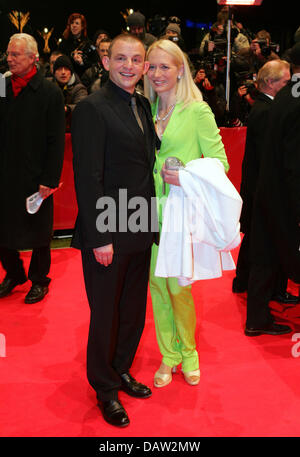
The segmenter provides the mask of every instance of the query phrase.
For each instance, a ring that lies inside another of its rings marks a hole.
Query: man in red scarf
[[[20,33],[11,36],[7,50],[7,62],[12,75],[6,79],[6,97],[0,98],[0,207],[1,211],[0,226],[0,261],[7,274],[0,286],[0,298],[6,297],[16,286],[28,280],[18,251],[22,249],[32,249],[32,256],[27,277],[32,281],[32,286],[25,298],[25,303],[34,303],[43,299],[48,292],[50,263],[50,243],[53,225],[53,202],[50,190],[58,186],[63,162],[65,123],[64,118],[64,104],[61,92],[54,84],[44,78],[37,68],[38,52],[37,44],[33,37],[27,34]],[[38,212],[30,215],[26,210],[26,198],[38,191],[44,200]]]

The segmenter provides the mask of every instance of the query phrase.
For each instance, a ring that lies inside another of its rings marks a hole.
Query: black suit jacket
[[[246,234],[251,228],[252,211],[255,192],[257,185],[258,178],[261,160],[264,148],[264,140],[268,126],[269,113],[272,105],[272,99],[263,93],[259,92],[248,118],[247,131],[245,150],[242,166],[242,175],[240,193],[243,200],[243,204],[240,221],[241,223],[241,231]]]
[[[103,88],[81,101],[74,110],[72,122],[72,145],[74,156],[73,162],[76,193],[79,208],[72,245],[81,249],[87,249],[99,247],[113,243],[115,253],[132,253],[147,249],[153,241],[153,234],[149,229],[150,224],[151,197],[154,197],[153,168],[155,157],[155,134],[149,102],[143,97],[137,94],[138,100],[144,112],[144,120],[147,134],[145,136],[139,127],[127,100],[120,95],[120,89],[109,80]],[[129,199],[142,197],[147,204],[148,220],[147,230],[134,233],[124,227],[139,207],[130,210],[126,209]],[[116,227],[113,222],[107,231],[102,233],[96,228],[96,222],[101,220],[107,212],[108,206],[98,204],[103,202],[103,197],[107,198],[115,216]],[[125,189],[125,194],[119,199],[119,189]],[[120,228],[120,213],[122,219]]]
[[[253,211],[253,220],[251,236],[253,242],[252,249],[252,259],[255,263],[273,265],[279,262],[283,267],[288,277],[296,282],[300,283],[300,253],[299,249],[300,239],[300,132],[299,124],[300,114],[300,105],[299,88],[292,82],[278,92],[272,104],[269,119],[269,126],[266,132],[265,146],[261,164]]]

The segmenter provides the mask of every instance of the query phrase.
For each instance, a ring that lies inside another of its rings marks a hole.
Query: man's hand
[[[112,262],[113,256],[113,246],[114,245],[110,244],[98,248],[94,248],[93,250],[96,261],[101,264],[105,266],[109,266]]]
[[[247,95],[247,90],[248,90],[246,86],[245,85],[241,85],[243,86],[238,87],[238,94],[240,98],[241,96],[241,98]]]
[[[81,50],[76,50],[78,49],[74,50],[72,55],[75,62],[79,64],[79,65],[83,65],[82,52]]]

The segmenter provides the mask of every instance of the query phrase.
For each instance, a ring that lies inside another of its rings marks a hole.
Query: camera
[[[242,85],[244,85],[247,89],[247,94],[252,95],[254,95],[255,94],[257,89],[255,84],[253,80],[245,80]]]
[[[263,39],[258,39],[257,42],[259,45],[261,50],[261,54],[265,57],[269,57],[272,51],[279,53],[279,45],[275,43],[272,43],[268,44],[267,40]]]
[[[86,65],[92,63],[96,63],[98,60],[98,56],[96,48],[93,44],[87,41],[84,41],[79,45],[77,49],[78,51],[82,51],[82,58],[84,65]]]
[[[260,39],[256,41],[259,45],[261,50],[261,54],[265,57],[269,57],[271,53],[271,47],[268,45],[267,40],[261,39]]]
[[[247,89],[247,94],[248,94],[253,98],[255,98],[257,92],[257,88],[253,79],[253,74],[245,71],[243,71],[235,73],[235,78],[237,82],[237,87],[245,86]]]
[[[178,45],[181,49],[181,50],[185,52],[185,44],[182,38],[177,36],[168,36],[168,40],[172,41]]]

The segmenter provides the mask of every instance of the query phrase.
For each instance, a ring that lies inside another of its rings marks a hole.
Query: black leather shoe
[[[300,303],[299,297],[297,296],[295,296],[287,292],[285,292],[283,293],[277,294],[276,296],[272,297],[272,300],[276,301],[283,304],[288,304],[295,305],[299,303]]]
[[[25,283],[28,280],[26,279],[22,281],[21,281],[14,279],[6,278],[8,279],[4,279],[2,283],[0,285],[0,298],[3,298],[7,296],[17,285]]]
[[[272,323],[260,328],[250,328],[246,327],[245,330],[245,335],[248,336],[258,336],[263,334],[272,335],[280,335],[289,333],[293,330],[288,326],[274,323]]]
[[[121,427],[128,426],[130,422],[127,414],[124,408],[119,400],[109,400],[107,401],[98,401],[98,405],[106,422],[114,426]]]
[[[151,397],[152,393],[149,387],[138,382],[129,374],[131,373],[125,373],[121,375],[121,387],[120,389],[128,394],[128,395],[139,398],[146,398]]]
[[[26,296],[25,299],[25,303],[28,304],[32,304],[41,301],[45,296],[48,292],[48,286],[44,286],[37,284],[33,284],[30,290]]]

